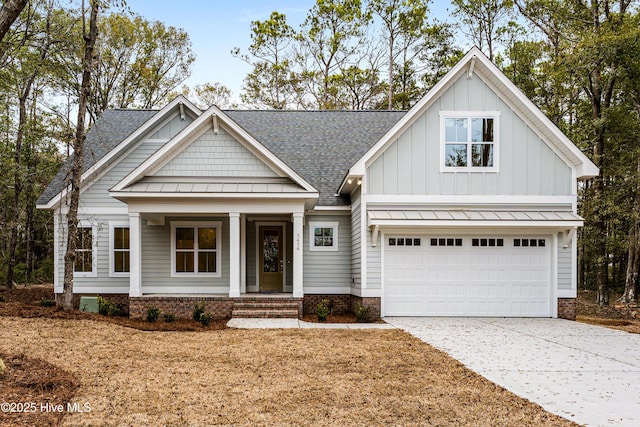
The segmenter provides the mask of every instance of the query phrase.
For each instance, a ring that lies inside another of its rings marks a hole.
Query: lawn
[[[179,426],[236,425],[437,425],[575,425],[543,410],[539,406],[518,397],[475,374],[441,352],[399,330],[212,330],[196,332],[149,332],[87,319],[69,319],[23,318],[0,316],[0,353],[12,355],[22,354],[41,359],[68,372],[80,384],[70,401],[82,405],[89,403],[91,412],[65,414],[64,425],[156,425]],[[14,414],[2,421],[20,425],[25,420]],[[0,400],[5,400],[4,390],[0,387]]]

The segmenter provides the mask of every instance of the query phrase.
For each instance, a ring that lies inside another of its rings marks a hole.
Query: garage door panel
[[[434,246],[432,242],[433,237],[422,235],[420,246],[389,246],[386,238],[385,252],[384,314],[388,316],[414,315],[435,316],[507,316],[550,317],[550,249],[545,246],[524,246],[514,247],[514,238],[496,236],[490,247],[486,238],[482,247],[472,245],[473,236],[455,236],[444,240],[437,238]],[[461,246],[446,245],[455,240],[462,240]],[[526,237],[527,244],[534,240],[538,244],[539,238]],[[495,245],[499,238],[503,246]]]

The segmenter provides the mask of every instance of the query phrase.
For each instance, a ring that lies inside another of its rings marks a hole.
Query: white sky
[[[297,29],[304,20],[307,13],[314,4],[316,0],[242,0],[238,1],[218,0],[128,0],[127,5],[131,12],[138,14],[149,20],[159,20],[168,25],[186,30],[192,42],[192,48],[196,55],[196,60],[192,67],[191,77],[184,83],[192,87],[197,84],[218,82],[228,87],[233,93],[233,98],[238,101],[244,77],[251,71],[249,65],[231,55],[230,50],[238,46],[245,54],[250,43],[250,22],[257,20],[266,20],[274,10],[286,15],[288,24]],[[450,1],[433,0],[430,6],[431,15],[443,20],[447,18]]]

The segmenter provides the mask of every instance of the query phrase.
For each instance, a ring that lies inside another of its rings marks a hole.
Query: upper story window
[[[486,112],[441,112],[441,171],[497,171],[498,161],[498,112]]]

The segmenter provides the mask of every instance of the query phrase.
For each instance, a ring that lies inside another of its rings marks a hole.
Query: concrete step
[[[250,308],[240,309],[234,308],[232,312],[232,318],[298,318],[298,309],[262,309]]]

